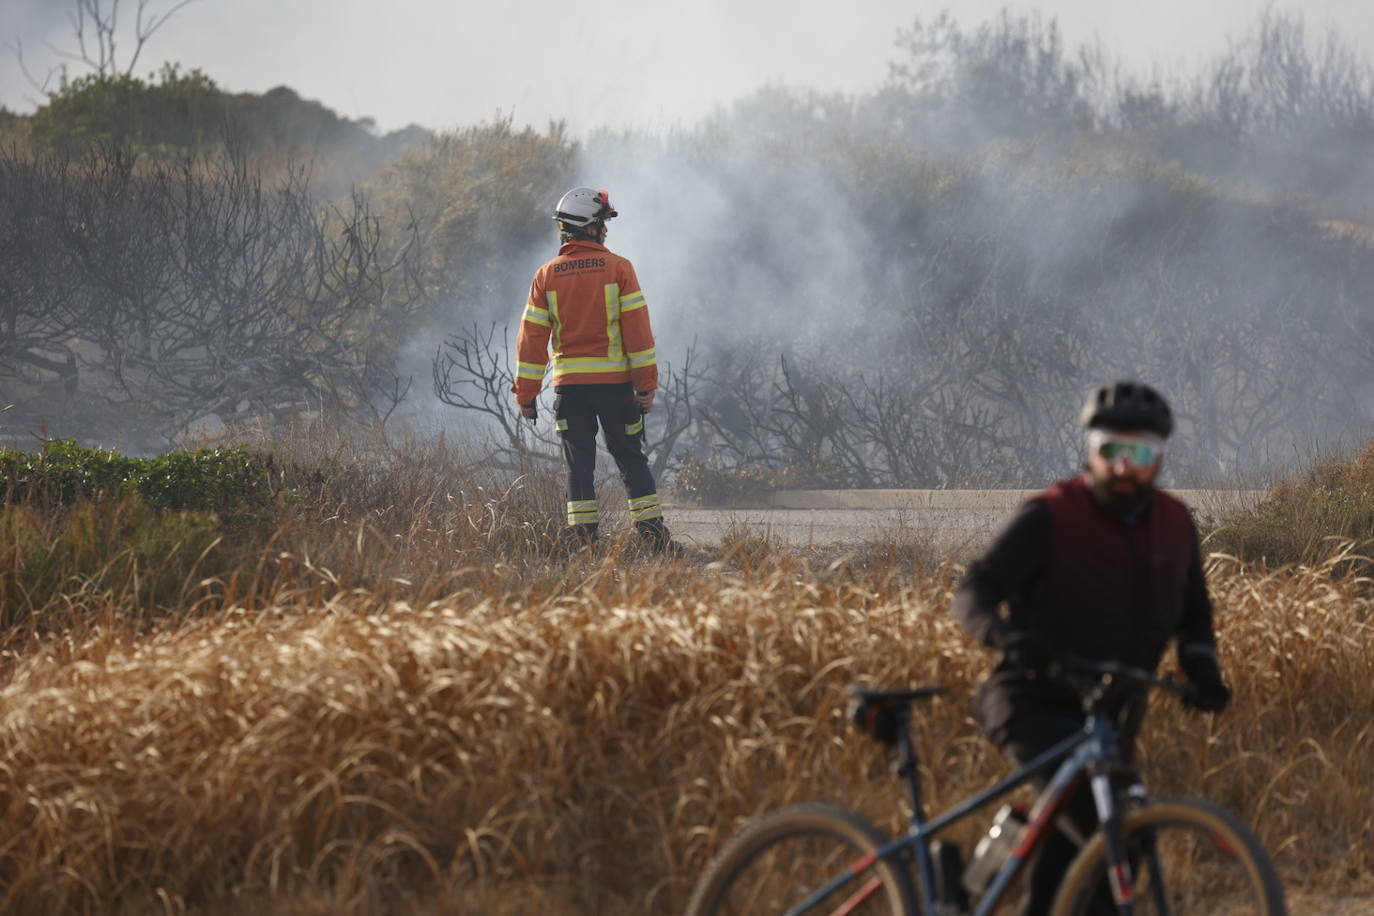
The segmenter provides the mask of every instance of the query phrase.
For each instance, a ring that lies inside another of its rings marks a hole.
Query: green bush
[[[1275,565],[1322,562],[1353,541],[1358,551],[1367,554],[1374,543],[1374,442],[1352,456],[1333,456],[1317,462],[1314,466],[1281,482],[1254,508],[1225,519],[1208,537],[1208,549]],[[1370,568],[1369,560],[1353,559],[1350,566],[1362,572]]]
[[[134,491],[115,499],[83,500],[61,511],[45,510],[32,505],[14,504],[0,506],[0,622],[5,629],[31,621],[42,630],[61,622],[56,620],[34,620],[35,615],[62,606],[61,597],[92,591],[121,596],[142,611],[161,611],[175,607],[188,587],[229,570],[232,558],[222,542],[218,515],[200,510],[156,511]]]
[[[159,613],[176,606],[197,583],[230,573],[234,557],[255,538],[259,520],[271,529],[276,523],[270,459],[238,447],[179,451],[142,459],[78,444],[71,440],[49,440],[39,451],[0,450],[0,625],[7,629],[24,623],[43,629],[61,625],[53,610],[78,604],[77,595],[107,595],[124,610]]]
[[[195,510],[229,514],[267,505],[271,500],[269,461],[240,447],[177,451],[150,458],[133,458],[110,451],[82,446],[71,439],[49,440],[39,452],[0,450],[0,502],[36,501],[45,504],[72,505],[78,501],[136,493],[151,510]]]

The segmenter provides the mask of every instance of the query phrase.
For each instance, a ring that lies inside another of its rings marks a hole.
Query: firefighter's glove
[[[899,725],[898,711],[891,706],[879,703],[871,703],[858,699],[852,699],[849,705],[848,713],[851,720],[863,731],[885,745],[895,745],[898,739]]]
[[[523,404],[519,405],[521,416],[533,422],[537,422],[538,411],[537,402],[532,401],[528,404]]]
[[[1209,646],[1191,651],[1186,646],[1180,653],[1180,664],[1192,689],[1183,696],[1183,702],[1189,707],[1200,711],[1221,712],[1229,705],[1231,692],[1224,682],[1214,651]]]
[[[1049,677],[1057,675],[1062,669],[1060,654],[1053,645],[1041,636],[1033,632],[1009,628],[995,636],[994,647],[1002,651],[1009,666],[1030,676]]]

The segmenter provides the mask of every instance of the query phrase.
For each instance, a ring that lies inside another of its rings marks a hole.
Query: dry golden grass
[[[958,571],[919,543],[869,544],[847,555],[802,554],[759,539],[733,537],[715,566],[637,558],[623,541],[572,556],[554,544],[562,500],[553,474],[536,472],[504,486],[440,442],[361,453],[317,437],[276,466],[279,480],[296,494],[256,546],[239,530],[236,560],[204,581],[168,565],[174,602],[153,606],[136,585],[146,565],[127,563],[128,576],[98,580],[66,568],[70,587],[0,636],[0,913],[640,913],[678,910],[707,859],[750,816],[796,801],[826,799],[853,806],[890,830],[900,826],[899,794],[879,749],[846,726],[841,713],[848,684],[946,683],[952,695],[919,710],[927,799],[938,809],[988,781],[1004,767],[971,723],[971,690],[991,661],[955,627],[945,608]],[[1338,556],[1324,565],[1270,571],[1219,557],[1210,567],[1227,669],[1238,699],[1215,720],[1159,702],[1143,740],[1146,771],[1157,792],[1203,794],[1235,807],[1262,833],[1291,883],[1318,891],[1359,887],[1374,868],[1374,699],[1374,603],[1368,581],[1336,574],[1354,565]],[[29,552],[5,554],[12,576],[26,575]],[[954,834],[967,842],[983,825],[972,821]]]
[[[654,912],[680,909],[693,877],[743,818],[795,801],[823,798],[849,803],[891,829],[898,824],[897,793],[878,749],[844,726],[840,712],[849,683],[945,683],[954,694],[921,710],[928,798],[942,806],[992,777],[1002,766],[969,721],[969,692],[989,660],[970,646],[944,610],[954,571],[942,566],[917,576],[876,564],[822,568],[777,554],[744,571],[655,562],[624,563],[615,554],[556,562],[561,577],[513,588],[470,588],[421,606],[346,588],[281,590],[274,606],[174,618],[142,635],[109,623],[32,643],[6,659],[0,726],[1,912],[186,912],[225,913]],[[1352,887],[1374,868],[1374,700],[1374,606],[1366,585],[1317,568],[1264,574],[1221,559],[1210,570],[1236,704],[1215,720],[1160,702],[1144,739],[1147,772],[1157,791],[1201,793],[1240,809],[1273,849],[1291,882]]]

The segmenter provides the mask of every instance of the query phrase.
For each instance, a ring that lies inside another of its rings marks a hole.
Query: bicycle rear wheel
[[[1203,800],[1162,798],[1129,812],[1124,819],[1124,839],[1133,874],[1132,895],[1136,914],[1152,916],[1286,916],[1283,889],[1269,857],[1253,832],[1230,811]],[[1066,875],[1052,910],[1054,916],[1093,916],[1100,912],[1115,913],[1115,907],[1103,908],[1111,899],[1105,837],[1099,830],[1079,854]]]
[[[868,822],[850,811],[829,805],[809,804],[784,809],[754,822],[725,846],[700,879],[687,910],[688,916],[730,916],[734,914],[780,914],[795,912],[900,916],[916,913],[915,894],[907,869],[895,859],[875,860],[872,855],[890,840]],[[853,872],[853,879],[803,912],[795,909],[814,893],[845,872]]]

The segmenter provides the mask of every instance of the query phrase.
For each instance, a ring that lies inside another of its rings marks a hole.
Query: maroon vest
[[[1198,543],[1188,509],[1176,499],[1156,489],[1149,511],[1131,526],[1100,509],[1084,475],[1057,483],[1035,497],[1050,509],[1051,531],[1048,561],[1044,577],[1028,592],[1012,600],[1009,614],[1014,625],[1041,632],[1067,651],[1092,659],[1113,659],[1153,670],[1181,620],[1188,569]]]

